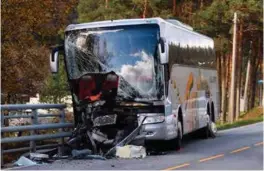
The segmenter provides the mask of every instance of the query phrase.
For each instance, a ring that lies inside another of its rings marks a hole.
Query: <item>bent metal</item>
[[[215,123],[219,116],[218,82],[215,61],[214,43],[212,39],[196,32],[189,26],[175,20],[166,20],[159,18],[150,18],[148,19],[134,19],[105,21],[70,25],[66,28],[64,45],[56,47],[52,51],[50,61],[51,69],[54,74],[58,71],[58,57],[60,53],[64,56],[65,66],[73,98],[75,129],[68,143],[71,148],[79,149],[88,148],[95,154],[103,154],[107,156],[114,154],[116,147],[128,144],[144,145],[155,140],[171,141],[176,150],[180,148],[183,135],[197,130],[200,135],[207,138],[216,134]]]

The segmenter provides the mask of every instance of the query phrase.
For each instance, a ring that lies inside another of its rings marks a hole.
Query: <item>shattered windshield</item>
[[[158,25],[150,24],[148,25],[123,26],[113,27],[109,27],[89,29],[70,31],[66,33],[65,50],[67,67],[70,80],[78,79],[78,78],[87,73],[104,73],[113,71],[120,76],[120,81],[118,89],[118,94],[125,97],[128,96],[141,99],[156,99],[161,90],[160,84],[161,80],[161,70],[159,65],[157,65],[157,46],[159,38],[159,29]],[[136,93],[131,92],[132,88]],[[125,85],[121,83],[125,81]]]

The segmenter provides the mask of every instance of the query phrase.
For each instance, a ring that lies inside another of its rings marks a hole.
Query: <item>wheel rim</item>
[[[211,122],[210,125],[211,130],[213,134],[216,134],[217,132],[217,128],[215,123],[213,122]]]

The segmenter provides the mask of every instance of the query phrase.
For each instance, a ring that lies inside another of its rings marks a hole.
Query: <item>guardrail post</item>
[[[61,156],[62,156],[63,150],[64,138],[63,137],[59,139],[59,140],[58,155]],[[60,110],[60,123],[65,123],[65,112],[63,108],[61,109]],[[59,132],[63,132],[65,130],[63,128],[59,128]]]
[[[32,111],[31,124],[34,125],[38,124],[37,111],[37,109],[33,109]],[[31,152],[35,152],[36,150],[36,143],[33,139],[31,142],[30,140],[30,150]],[[30,133],[30,135],[35,135],[35,130],[31,130]]]
[[[1,144],[1,167],[4,165],[3,152],[4,151],[3,144]],[[1,110],[1,128],[4,127],[4,114]],[[3,140],[4,134],[4,133],[1,133],[1,137]]]

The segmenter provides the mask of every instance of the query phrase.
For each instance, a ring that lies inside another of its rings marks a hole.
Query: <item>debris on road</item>
[[[89,149],[85,149],[79,150],[73,149],[71,153],[72,153],[72,158],[75,159],[95,159],[102,160],[106,160],[106,158],[100,155],[92,155],[92,151]]]
[[[86,155],[86,157],[85,155],[83,159],[91,159],[94,160],[92,159],[101,160],[106,160],[106,158],[101,156],[102,155]]]
[[[146,155],[146,151],[145,147],[141,146],[127,145],[122,147],[117,147],[116,154],[117,157],[122,158],[145,158],[147,154]]]
[[[37,153],[30,153],[30,159],[33,160],[40,160],[38,161],[43,160],[48,160],[49,159],[49,155],[45,154]]]
[[[73,149],[72,152],[72,157],[75,159],[80,159],[85,158],[85,156],[93,154],[92,153],[92,151],[88,149],[78,150]]]
[[[30,166],[38,164],[37,163],[23,156],[21,156],[14,164],[18,166]]]

